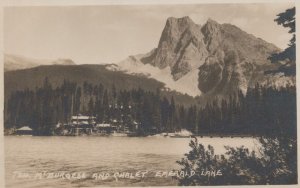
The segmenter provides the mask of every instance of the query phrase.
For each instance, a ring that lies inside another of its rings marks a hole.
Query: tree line
[[[279,88],[273,87],[263,87],[258,84],[253,88],[248,88],[246,95],[241,92],[238,92],[232,95],[227,99],[220,100],[216,100],[208,104],[203,108],[199,110],[198,114],[199,132],[206,133],[240,134],[261,135],[275,135],[288,130],[290,134],[296,134],[296,90],[295,86],[288,86]]]
[[[28,126],[40,134],[45,135],[50,135],[58,122],[64,123],[68,123],[72,115],[82,114],[96,117],[96,121],[100,123],[110,123],[115,120],[129,126],[135,122],[139,124],[139,131],[143,134],[147,134],[163,132],[172,132],[184,129],[189,130],[195,134],[226,134],[230,135],[235,134],[243,134],[252,135],[276,133],[282,129],[287,129],[294,133],[296,128],[296,90],[294,86],[288,86],[284,88],[274,88],[276,87],[265,88],[258,85],[253,88],[249,88],[246,96],[240,92],[234,93],[226,99],[220,100],[214,100],[204,106],[192,105],[188,107],[177,104],[173,97],[167,97],[162,94],[158,88],[156,92],[146,91],[140,88],[127,90],[120,90],[113,85],[109,88],[105,88],[101,83],[95,85],[85,82],[81,85],[65,80],[61,86],[53,88],[50,80],[45,78],[43,86],[31,90],[27,89],[13,92],[11,94],[5,102],[5,128],[16,128],[24,126]]]

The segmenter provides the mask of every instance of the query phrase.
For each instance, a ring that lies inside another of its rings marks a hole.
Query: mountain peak
[[[205,33],[212,32],[216,32],[221,26],[219,23],[214,20],[213,20],[210,18],[209,18],[202,28],[202,31]]]
[[[167,24],[170,23],[168,24],[178,23],[176,24],[180,23],[185,24],[190,23],[194,23],[192,19],[188,16],[183,16],[185,17],[177,18],[173,17],[169,17],[167,20]]]
[[[265,79],[264,72],[260,70],[275,69],[274,65],[269,62],[268,57],[273,53],[279,50],[276,46],[247,33],[236,26],[229,24],[221,24],[210,18],[201,26],[195,23],[188,16],[179,18],[171,17],[167,19],[166,24],[164,28],[158,45],[154,50],[149,53],[131,60],[131,64],[138,62],[138,67],[148,66],[147,71],[151,65],[156,70],[153,77],[162,80],[162,76],[156,76],[167,74],[171,75],[173,80],[169,83],[182,87],[186,85],[196,85],[200,93],[207,96],[220,95],[228,95],[235,91],[240,90],[246,93],[247,88],[252,86],[258,81]],[[260,75],[255,78],[251,75]],[[160,69],[162,73],[157,73]]]
[[[165,31],[169,33],[169,32],[176,33],[181,33],[187,28],[196,25],[188,16],[184,16],[186,17],[177,18],[173,17],[169,17],[166,22],[166,24],[164,30]]]
[[[216,21],[210,18],[209,17],[206,23],[207,24],[214,24],[218,25],[220,24]]]
[[[197,34],[196,29],[199,26],[193,22],[188,16],[187,16],[179,18],[171,17],[167,18],[166,24],[162,32],[162,33],[156,53],[151,56],[152,62],[151,64],[160,68],[164,68],[168,66],[173,67],[173,66],[176,62],[176,61],[173,56],[174,56],[174,52],[178,50],[182,45],[177,43],[180,40],[186,40],[182,38],[184,33],[188,31],[188,30],[195,35]],[[188,37],[191,38],[191,36]]]

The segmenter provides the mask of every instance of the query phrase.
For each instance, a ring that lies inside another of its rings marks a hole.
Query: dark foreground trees
[[[292,36],[288,45],[288,47],[281,52],[272,54],[270,58],[269,58],[273,63],[284,62],[284,63],[278,70],[278,72],[282,72],[286,75],[296,75],[296,33],[295,35],[296,29],[296,24],[295,26],[296,20],[296,12],[295,7],[288,9],[284,12],[278,14],[276,19],[274,20],[277,24],[289,29],[288,32],[293,35]]]
[[[227,152],[223,155],[216,155],[214,152],[214,148],[210,145],[206,148],[198,142],[197,138],[194,138],[190,143],[191,151],[184,156],[186,157],[177,162],[182,168],[181,170],[188,172],[194,171],[196,175],[189,177],[188,176],[179,179],[179,185],[245,185],[288,184],[297,184],[297,143],[295,137],[287,137],[282,135],[277,137],[260,137],[259,140],[261,147],[256,151],[251,151],[245,147],[233,148],[225,145]],[[210,174],[209,176],[204,173],[208,171],[214,171],[215,172],[220,171],[221,175]]]
[[[297,184],[297,152],[296,97],[296,91],[295,87],[287,87],[281,90],[277,90],[273,88],[262,88],[258,86],[253,89],[248,90],[247,95],[232,98],[228,101],[221,101],[221,108],[215,108],[208,106],[202,110],[201,114],[208,114],[208,116],[200,117],[200,122],[203,121],[209,122],[209,124],[198,123],[203,126],[204,130],[212,132],[221,131],[220,127],[227,125],[222,131],[228,131],[240,133],[251,131],[253,135],[257,134],[260,145],[259,149],[255,151],[250,151],[246,147],[234,148],[225,146],[227,152],[223,155],[215,155],[213,146],[209,146],[206,148],[195,139],[190,142],[191,151],[186,154],[184,158],[177,162],[182,168],[186,172],[194,171],[196,175],[189,177],[189,176],[179,179],[179,185],[239,185],[252,184],[256,185],[277,184]],[[273,54],[269,59],[274,63],[283,63],[278,70],[270,73],[276,73],[280,72],[288,76],[296,74],[296,46],[295,23],[295,7],[277,15],[275,22],[280,25],[289,29],[289,33],[294,34],[288,47],[284,51]],[[202,175],[205,171],[222,171],[222,176],[208,176]],[[244,124],[244,127],[239,126]]]
[[[278,14],[276,19],[274,20],[277,24],[289,29],[289,33],[293,34],[293,36],[291,40],[290,38],[290,42],[287,48],[283,51],[279,53],[273,54],[270,59],[273,61],[282,61],[286,59],[291,60],[289,61],[295,62],[296,58],[296,37],[295,33],[296,29],[295,25],[296,21],[296,17],[295,16],[296,12],[295,7],[291,8],[286,10],[286,11],[279,14]]]

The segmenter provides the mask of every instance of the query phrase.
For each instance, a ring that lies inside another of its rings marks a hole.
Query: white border
[[[1,88],[0,97],[1,110],[0,117],[0,122],[2,126],[0,126],[0,187],[5,187],[4,154],[4,143],[3,128],[4,124],[3,120],[4,100],[4,71],[3,64],[4,66],[3,28],[3,8],[7,6],[80,6],[85,5],[89,6],[94,5],[133,5],[137,4],[140,5],[175,4],[214,4],[237,3],[241,4],[254,3],[283,3],[294,2],[296,6],[296,24],[297,38],[300,27],[300,21],[297,17],[298,9],[300,6],[300,1],[294,0],[1,0],[0,3],[1,8],[0,9],[0,70],[1,74],[0,81]],[[297,77],[296,75],[297,89],[297,107],[300,106],[299,81],[300,83],[299,77],[300,73],[298,61],[298,54],[300,54],[300,50],[297,46],[296,51],[296,63],[298,64],[296,69]],[[299,187],[300,179],[299,169],[300,167],[300,156],[299,152],[300,148],[298,143],[298,185],[268,185],[268,187]],[[234,187],[232,186],[200,186],[203,187],[225,187],[223,188]],[[242,187],[265,187],[267,185],[256,186],[252,186],[246,185]],[[297,138],[299,134],[299,121],[297,121]],[[297,108],[297,117],[300,117],[300,110]],[[298,47],[299,38],[296,42]],[[233,186],[236,187],[240,187],[242,186]]]

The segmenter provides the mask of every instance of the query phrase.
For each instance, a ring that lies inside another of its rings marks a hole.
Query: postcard
[[[128,1],[96,3],[51,3],[46,1],[35,4],[20,2],[9,3],[2,7],[3,19],[3,147],[3,186],[8,188],[80,187],[211,186],[277,185],[298,186],[296,64],[296,1],[234,2],[224,1],[211,3],[201,1],[160,3],[156,1],[138,2]]]

